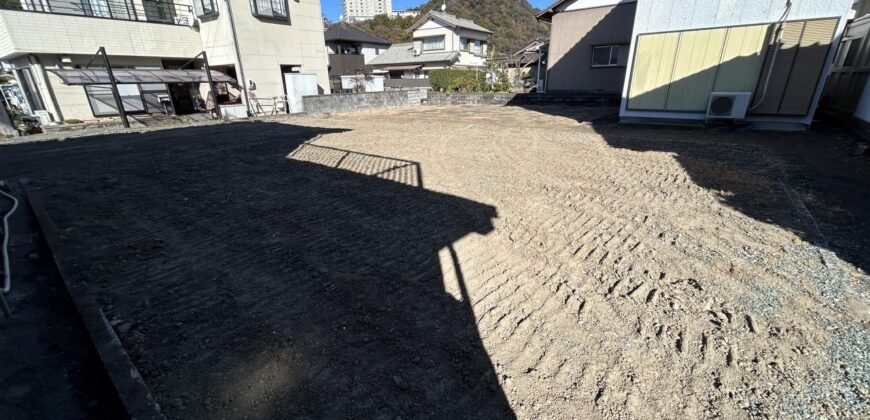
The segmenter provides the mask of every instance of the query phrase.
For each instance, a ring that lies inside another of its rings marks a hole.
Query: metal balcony
[[[23,0],[19,2],[7,0],[0,2],[0,9],[16,10],[39,13],[45,13],[109,19],[147,22],[189,26],[194,24],[194,13],[190,4],[182,4],[164,0],[142,0],[138,3],[131,0]]]

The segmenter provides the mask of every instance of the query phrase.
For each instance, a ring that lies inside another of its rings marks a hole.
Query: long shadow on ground
[[[841,258],[866,272],[870,272],[870,220],[866,216],[870,211],[870,168],[865,157],[850,156],[851,140],[848,134],[831,126],[821,126],[807,133],[757,132],[739,128],[719,127],[634,126],[618,125],[619,117],[615,114],[592,122],[593,128],[610,146],[640,152],[661,152],[671,154],[691,178],[696,185],[717,193],[722,203],[758,221],[779,226],[818,246],[834,252]],[[584,122],[578,109],[567,106],[512,105],[547,114],[575,119]]]
[[[0,147],[0,177],[30,177],[45,199],[54,220],[67,242],[61,251],[74,253],[140,370],[169,418],[463,418],[513,418],[480,337],[467,296],[460,300],[445,291],[442,269],[456,271],[461,294],[465,295],[460,266],[450,244],[467,235],[491,232],[495,207],[423,189],[418,163],[322,147],[310,140],[337,130],[270,123],[248,123]],[[442,267],[438,252],[452,267]]]

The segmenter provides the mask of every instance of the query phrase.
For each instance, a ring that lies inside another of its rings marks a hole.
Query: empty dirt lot
[[[64,242],[63,252],[73,253],[167,418],[572,418],[829,417],[868,418],[868,300],[870,172],[866,157],[849,157],[850,139],[824,126],[809,134],[774,134],[739,131],[623,127],[589,122],[614,110],[603,108],[533,108],[477,106],[415,109],[225,125],[0,146],[0,178],[31,178],[30,189],[42,195]]]

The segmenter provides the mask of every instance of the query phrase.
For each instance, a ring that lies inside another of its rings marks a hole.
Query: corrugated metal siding
[[[778,54],[766,95],[758,108],[752,112],[756,114],[795,115],[806,115],[809,109],[839,20],[833,18],[799,22],[787,22],[783,32],[782,46]],[[761,80],[756,91],[756,97],[760,98],[763,88],[763,81],[769,70],[774,49],[771,44],[761,74]]]
[[[768,24],[744,27],[711,29],[639,36],[629,91],[628,108],[635,110],[656,110],[701,112],[706,110],[710,94],[714,91],[751,91],[755,87],[762,62],[762,53],[766,43]]]
[[[768,85],[767,93],[759,104],[758,100],[762,97],[765,80],[767,76],[775,49],[773,44],[768,50],[762,70],[759,74],[760,78],[754,97],[754,103],[759,105],[752,113],[759,114],[774,114],[778,113],[780,102],[788,84],[789,75],[794,63],[804,26],[804,22],[787,22],[783,28],[781,47],[776,55],[776,61]],[[772,45],[774,40],[770,39]]]
[[[830,111],[834,111],[845,116],[855,114],[855,116],[866,120],[870,118],[866,112],[870,103],[870,95],[867,100],[862,100],[865,84],[870,73],[870,38],[867,33],[870,29],[870,21],[863,19],[848,26],[843,40],[839,46],[839,52],[825,89],[825,94],[828,100],[825,106]],[[870,2],[863,2],[862,7],[867,7]]]
[[[620,92],[623,86],[626,67],[600,68],[591,68],[591,56],[592,46],[606,44],[631,44],[631,29],[635,14],[635,2],[611,7],[605,7],[558,13],[553,16],[552,21],[548,65],[547,88],[551,91],[591,91],[598,90],[612,92]]]
[[[817,84],[829,50],[838,21],[834,19],[827,19],[807,22],[801,40],[794,67],[789,78],[789,83],[781,102],[779,113],[791,115],[805,115],[808,111],[815,92],[814,88]]]

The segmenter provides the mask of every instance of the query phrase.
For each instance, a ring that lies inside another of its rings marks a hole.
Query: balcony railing
[[[0,0],[0,9],[17,10],[45,13],[82,16],[111,19],[149,22],[182,25],[193,25],[194,19],[191,6],[187,4],[180,4],[164,0],[142,0],[138,3],[131,0]]]

